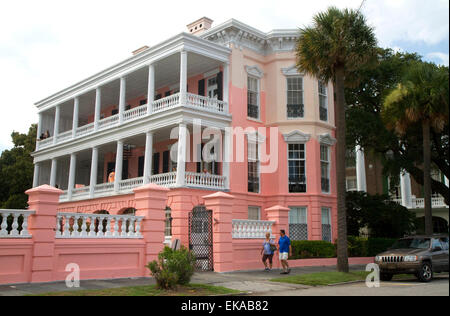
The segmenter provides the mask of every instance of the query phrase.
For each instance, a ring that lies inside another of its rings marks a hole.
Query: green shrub
[[[368,255],[369,257],[378,255],[378,254],[383,252],[387,250],[397,241],[397,239],[385,238],[369,238],[367,244],[368,251]]]
[[[348,253],[349,257],[367,257],[369,252],[368,251],[368,240],[367,238],[351,236],[348,236]]]
[[[182,246],[180,250],[173,250],[167,246],[158,256],[158,261],[150,262],[146,267],[151,271],[151,275],[156,278],[157,287],[160,289],[174,289],[177,284],[185,285],[189,283],[194,272],[195,266],[195,258],[194,254],[184,247]]]
[[[289,259],[299,259],[320,258],[331,258],[336,257],[336,248],[334,244],[328,242],[322,241],[291,241],[292,249],[292,257]]]

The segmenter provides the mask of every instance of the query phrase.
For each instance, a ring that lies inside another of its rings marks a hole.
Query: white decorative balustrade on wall
[[[138,239],[142,238],[141,229],[141,224],[144,217],[133,216],[129,215],[113,215],[93,214],[71,213],[58,213],[57,218],[56,238],[65,239],[93,239],[100,238],[133,239]]]
[[[266,234],[268,233],[272,234],[272,227],[275,222],[271,221],[247,220],[232,220],[232,237],[235,239],[265,239]]]
[[[418,198],[412,197],[410,203],[412,209],[423,209],[425,206],[425,199],[423,198]],[[432,208],[448,208],[448,205],[445,204],[445,199],[442,197],[438,197],[434,196],[436,197],[432,197]],[[392,201],[398,203],[398,204],[402,204],[402,199],[392,199]]]
[[[32,238],[28,231],[28,220],[29,216],[35,213],[34,211],[22,210],[0,210],[1,223],[0,224],[0,238]]]
[[[186,185],[190,187],[194,187],[211,189],[224,190],[225,188],[225,177],[220,175],[216,175],[205,173],[200,173],[186,172],[185,176],[186,180]]]

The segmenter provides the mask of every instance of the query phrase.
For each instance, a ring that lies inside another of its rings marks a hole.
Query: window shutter
[[[153,156],[153,175],[155,175],[159,174],[160,155],[160,153],[155,153]]]
[[[219,72],[217,76],[218,94],[218,100],[223,101],[223,72]]]
[[[198,95],[203,96],[205,96],[205,79],[203,79],[198,81]]]
[[[165,151],[163,154],[163,173],[168,173],[169,171],[169,159],[170,153],[169,151]]]

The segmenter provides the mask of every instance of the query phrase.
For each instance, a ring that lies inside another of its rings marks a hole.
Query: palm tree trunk
[[[336,163],[337,177],[337,200],[338,208],[337,212],[338,226],[337,255],[337,268],[339,272],[349,272],[348,255],[347,232],[346,203],[346,150],[346,129],[345,96],[344,92],[345,88],[345,74],[344,67],[338,67],[336,70],[335,91],[336,95],[335,109],[336,131],[337,144],[336,147],[337,159]]]
[[[430,122],[427,120],[425,120],[422,125],[423,131],[423,141],[424,163],[424,202],[425,206],[424,210],[425,218],[425,231],[426,235],[433,235],[432,211],[431,190],[431,156],[430,133]]]

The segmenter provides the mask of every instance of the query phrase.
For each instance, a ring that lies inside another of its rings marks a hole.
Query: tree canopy
[[[3,151],[0,157],[0,208],[7,209],[23,209],[27,208],[27,196],[24,192],[32,187],[34,166],[31,154],[35,149],[37,127],[34,123],[29,129],[28,134],[22,134],[14,131],[11,135],[14,146],[12,149]]]

